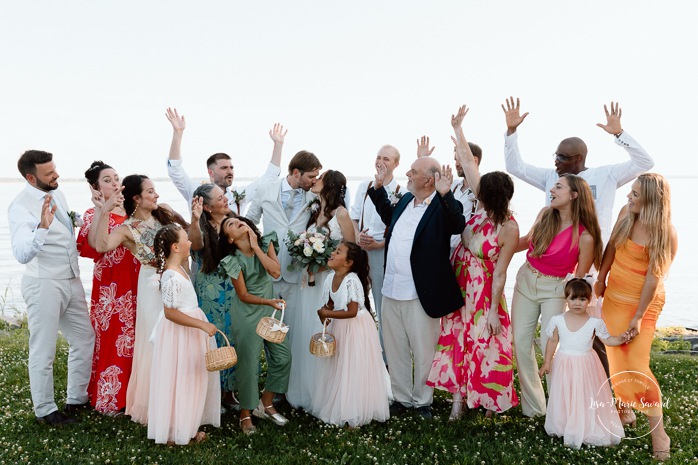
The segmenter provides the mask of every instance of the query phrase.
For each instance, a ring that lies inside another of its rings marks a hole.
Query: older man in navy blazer
[[[440,317],[463,307],[463,298],[449,260],[450,237],[463,231],[465,224],[462,205],[454,197],[450,190],[452,175],[450,167],[440,167],[437,161],[428,157],[421,157],[414,162],[408,172],[407,193],[393,206],[383,186],[385,169],[380,167],[373,186],[368,193],[384,223],[389,226],[386,242],[386,264],[382,295],[382,321],[385,349],[395,401],[391,410],[392,415],[399,414],[413,407],[423,418],[432,419],[431,405],[433,398],[433,389],[425,384],[432,364],[440,329]]]

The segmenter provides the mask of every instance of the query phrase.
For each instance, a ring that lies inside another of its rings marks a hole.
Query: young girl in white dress
[[[351,427],[358,427],[374,420],[382,422],[389,418],[389,388],[376,325],[370,311],[370,304],[368,298],[369,278],[368,258],[366,252],[353,242],[342,242],[332,254],[328,264],[331,271],[324,284],[325,305],[317,312],[322,321],[331,320],[326,330],[336,337],[336,350],[333,356],[317,360],[316,385],[310,412],[324,422],[340,426],[347,424]]]
[[[220,427],[220,396],[219,371],[208,373],[205,362],[206,348],[216,348],[215,339],[211,338],[216,332],[216,327],[208,321],[198,305],[195,291],[186,271],[181,265],[188,259],[191,244],[185,231],[176,223],[164,227],[157,232],[154,242],[157,261],[157,271],[162,275],[160,286],[165,309],[159,317],[151,337],[153,347],[148,410],[148,437],[157,443],[185,445],[191,442],[202,442],[206,437],[205,433],[198,430],[200,425],[209,424]]]
[[[566,284],[564,292],[568,310],[563,314],[552,317],[546,329],[549,338],[546,347],[544,364],[539,371],[540,376],[550,373],[549,396],[544,430],[551,436],[563,437],[565,446],[580,448],[582,444],[601,446],[617,445],[625,434],[611,392],[611,387],[601,363],[592,346],[595,333],[606,346],[617,346],[626,342],[623,336],[611,336],[602,319],[590,317],[587,311],[592,295],[591,284],[580,278],[573,278]]]

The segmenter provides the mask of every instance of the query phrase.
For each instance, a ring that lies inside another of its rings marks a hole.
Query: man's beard
[[[59,186],[57,185],[57,183],[55,187],[49,184],[44,183],[40,180],[37,177],[36,182],[36,187],[41,190],[47,192],[54,190]]]

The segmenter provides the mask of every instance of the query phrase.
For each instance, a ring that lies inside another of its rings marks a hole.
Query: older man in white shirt
[[[234,179],[234,168],[231,157],[224,153],[217,153],[209,157],[206,162],[210,181],[220,187],[228,198],[229,208],[236,214],[244,216],[252,201],[260,184],[277,180],[280,174],[280,163],[284,139],[287,132],[282,125],[278,123],[268,132],[274,144],[271,160],[262,176],[252,183],[246,186],[232,186]],[[173,128],[173,134],[168,161],[168,174],[176,187],[188,203],[190,209],[194,191],[200,185],[191,180],[182,165],[181,152],[182,135],[186,125],[184,116],[178,114],[177,110],[168,108],[166,115]]]
[[[29,332],[29,373],[32,401],[38,422],[56,426],[77,422],[71,415],[79,408],[88,406],[87,386],[89,382],[95,337],[89,317],[85,294],[79,275],[78,256],[74,235],[74,214],[69,211],[63,194],[57,190],[59,177],[51,153],[32,150],[23,153],[18,162],[18,169],[27,182],[25,187],[10,204],[8,214],[13,254],[19,262],[27,266],[21,285],[22,294],[26,303]],[[54,397],[53,366],[59,329],[69,343],[67,397],[64,413],[58,410]]]
[[[387,228],[378,214],[372,201],[368,196],[367,191],[373,185],[373,181],[364,181],[359,186],[350,214],[359,232],[358,243],[368,254],[373,301],[378,322],[381,347],[383,347],[383,332],[381,322],[382,287],[383,283],[385,259],[384,251]],[[384,185],[391,203],[395,204],[407,190],[400,186],[392,174],[400,162],[400,152],[394,147],[386,144],[378,151],[375,162],[376,171],[382,164],[386,171]]]

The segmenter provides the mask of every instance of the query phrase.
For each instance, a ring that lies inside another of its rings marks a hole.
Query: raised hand
[[[451,124],[455,131],[456,130],[462,126],[462,122],[464,118],[467,114],[469,110],[466,106],[467,105],[462,105],[456,114],[451,116]]]
[[[436,172],[434,177],[435,179],[435,187],[438,193],[443,196],[449,191],[453,182],[453,176],[451,168],[449,165],[442,165],[442,168],[440,172]]]
[[[166,112],[166,116],[172,125],[174,132],[183,132],[186,126],[185,117],[179,115],[176,109],[167,108]]]
[[[431,155],[436,147],[429,148],[429,137],[425,136],[422,136],[421,139],[417,139],[417,157],[419,158]]]
[[[510,135],[514,133],[519,125],[522,123],[529,113],[527,112],[520,116],[520,101],[518,97],[514,103],[514,97],[510,97],[509,100],[506,100],[506,109],[503,103],[502,108],[505,114],[507,129],[507,134]]]
[[[275,123],[272,129],[270,129],[269,134],[271,138],[275,144],[284,144],[284,139],[288,131],[283,129],[285,128],[279,123]]]
[[[46,193],[42,207],[39,228],[48,229],[53,221],[57,207],[56,203],[51,207],[52,195]]]
[[[104,207],[104,203],[105,201],[103,195],[100,191],[95,189],[91,186],[90,185],[91,195],[91,200],[96,209],[101,209]]]
[[[379,163],[376,167],[376,173],[374,182],[373,187],[377,190],[384,186],[384,181],[387,175],[387,168],[383,163]]]
[[[610,134],[617,135],[623,132],[621,124],[620,119],[622,115],[622,111],[618,103],[610,102],[611,109],[610,114],[606,105],[604,105],[604,110],[606,115],[607,121],[605,125],[601,123],[595,124]]]
[[[108,211],[112,212],[115,208],[123,206],[124,198],[123,194],[124,186],[121,186],[117,191],[110,196],[110,198],[103,202],[103,208]]]
[[[198,222],[203,212],[203,197],[197,196],[192,199],[192,209],[191,207],[192,215],[192,223]]]
[[[251,249],[252,247],[253,251],[261,250],[261,249],[258,242],[257,236],[252,229],[248,227],[248,233]]]

